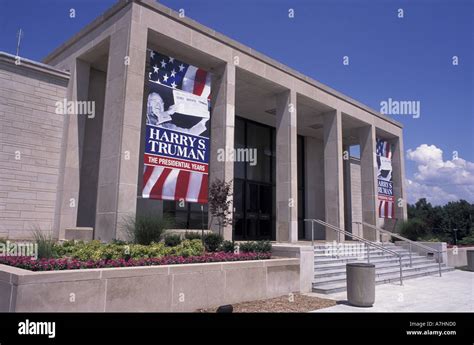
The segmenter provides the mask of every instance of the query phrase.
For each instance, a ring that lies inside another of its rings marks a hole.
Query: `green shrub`
[[[189,256],[198,256],[204,254],[204,249],[201,240],[185,240],[174,246],[166,246],[164,242],[152,242],[150,245],[110,243],[106,244],[96,240],[87,242],[79,241],[66,241],[62,243],[53,243],[52,250],[52,257],[56,258],[67,257],[84,261],[93,260],[127,259],[154,258],[171,255],[188,257]],[[42,251],[41,255],[45,255]]]
[[[166,247],[162,241],[158,243],[153,243],[147,246],[145,245],[133,244],[129,246],[129,251],[130,257],[134,259],[160,257],[165,255],[169,255],[171,247]]]
[[[272,248],[270,241],[252,241],[254,242],[249,242],[241,243],[239,247],[240,251],[245,253],[249,252],[253,252],[264,253],[271,252],[271,248]]]
[[[44,258],[48,259],[49,258],[53,258],[53,249],[55,242],[52,238],[51,234],[40,230],[41,229],[37,229],[33,231],[33,237],[37,245],[37,254],[38,258],[42,259]]]
[[[99,240],[95,240],[88,242],[80,242],[73,246],[70,253],[71,257],[77,259],[86,261],[87,260],[98,260],[102,259],[101,254],[102,256],[102,245]]]
[[[474,245],[474,235],[468,235],[470,236],[465,236],[463,239],[458,241],[458,244],[463,245]]]
[[[122,245],[126,245],[129,243],[126,241],[117,239],[113,239],[111,243],[113,244]]]
[[[164,237],[164,241],[165,245],[169,247],[173,247],[178,245],[182,242],[181,237],[179,234],[166,234]]]
[[[190,232],[186,231],[184,237],[186,239],[191,240],[200,239],[202,238],[201,234],[200,234],[196,232]]]
[[[204,243],[206,251],[211,252],[215,252],[218,250],[224,239],[223,239],[222,235],[215,233],[209,233],[204,235]]]
[[[417,241],[428,242],[445,242],[439,238],[430,236],[425,236],[427,237],[422,237],[417,239]]]
[[[0,243],[6,244],[7,240],[6,238],[1,238],[0,236]]]
[[[170,228],[173,223],[169,217],[164,216],[162,217],[147,215],[148,216],[128,217],[125,218],[123,227],[129,238],[132,242],[137,244],[148,245],[153,242],[159,242],[164,231]]]
[[[227,241],[223,241],[219,249],[221,251],[225,252],[232,253],[235,251],[235,247],[236,247],[234,242],[226,240]]]
[[[171,250],[169,254],[166,255],[174,255],[187,257],[190,256],[198,256],[203,254],[204,252],[204,248],[201,240],[185,240],[178,245],[174,247],[169,247]]]
[[[69,241],[66,241],[62,243],[54,243],[53,248],[53,257],[55,258],[66,257],[70,257],[73,251],[75,246],[75,242],[73,240]]]
[[[416,241],[420,238],[425,238],[428,234],[427,228],[424,222],[420,220],[415,218],[416,219],[410,219],[400,224],[399,229],[400,234],[408,239]]]

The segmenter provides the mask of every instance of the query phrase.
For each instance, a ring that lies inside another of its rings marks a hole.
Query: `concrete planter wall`
[[[310,245],[293,244],[283,243],[272,243],[272,255],[281,257],[298,258],[300,263],[299,270],[300,288],[300,292],[312,292],[312,284],[314,277],[314,248]]]
[[[467,266],[467,250],[474,250],[474,246],[470,246],[472,247],[466,247],[448,248],[447,253],[447,260],[448,266],[453,267],[460,267]]]
[[[0,264],[0,312],[118,312],[122,311],[141,312],[171,312],[176,311],[191,312],[197,309],[254,300],[277,297],[293,292],[299,292],[300,273],[299,260],[290,258],[252,261],[177,265],[142,267],[93,269],[64,271],[34,272]]]

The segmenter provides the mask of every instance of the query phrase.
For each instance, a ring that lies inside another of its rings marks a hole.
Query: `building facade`
[[[354,100],[261,54],[151,0],[118,1],[119,2],[44,59],[44,65],[23,59],[15,65],[15,57],[1,53],[0,67],[1,165],[2,182],[0,186],[0,237],[25,238],[34,227],[53,232],[56,238],[65,238],[67,228],[92,228],[94,238],[107,241],[125,236],[120,224],[126,216],[146,214],[172,214],[180,228],[201,228],[204,211],[206,227],[211,218],[199,203],[144,198],[144,162],[148,92],[146,78],[152,72],[150,62],[155,51],[208,72],[210,86],[209,153],[209,182],[219,179],[233,183],[233,224],[223,228],[224,238],[238,240],[269,239],[280,242],[294,242],[311,238],[311,232],[303,219],[320,219],[371,240],[377,240],[376,233],[353,225],[354,221],[363,221],[393,231],[397,221],[406,219],[402,125]],[[389,152],[390,212],[380,195],[381,160],[377,152]],[[86,102],[94,103],[93,116],[57,114],[58,101],[64,104]],[[251,148],[256,155],[256,162],[219,158],[219,153],[234,150]],[[314,238],[322,240],[344,239],[330,229],[315,229]],[[23,158],[15,159],[19,151]],[[216,229],[214,221],[209,227]]]

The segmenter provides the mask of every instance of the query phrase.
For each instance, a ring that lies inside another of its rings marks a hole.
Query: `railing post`
[[[314,248],[314,220],[311,220],[311,225],[312,233],[312,237],[311,235],[313,250]]]
[[[411,242],[409,242],[409,253],[410,267],[412,267],[412,257],[411,246]]]
[[[440,278],[442,276],[441,271],[441,256],[440,258],[441,253],[442,252],[438,251],[438,260],[439,270],[439,274]]]
[[[366,242],[367,254],[368,263],[370,263],[370,248],[368,244]]]
[[[403,285],[402,270],[402,258],[400,254],[399,258],[400,274],[400,285]]]

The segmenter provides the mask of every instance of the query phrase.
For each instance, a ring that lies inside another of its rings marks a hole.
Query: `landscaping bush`
[[[461,240],[458,241],[458,244],[463,245],[474,245],[474,235],[469,235],[471,236],[466,236]]]
[[[72,258],[80,260],[97,260],[104,259],[105,253],[107,250],[107,255],[109,259],[116,258],[120,258],[120,255],[113,255],[112,249],[108,249],[108,246],[117,246],[109,243],[109,245],[101,244],[99,240],[94,240],[89,242],[79,242],[70,248],[69,253],[68,253]]]
[[[127,247],[130,257],[134,259],[160,257],[165,255],[169,255],[170,251],[170,247],[166,247],[164,243],[160,242],[158,243],[153,243],[147,246],[145,245],[133,244]]]
[[[215,252],[217,251],[224,240],[222,235],[215,233],[209,233],[204,235],[204,243],[206,251],[211,252]]]
[[[266,253],[271,252],[271,245],[270,241],[252,241],[254,242],[249,242],[241,243],[239,247],[241,252],[246,253],[252,252],[259,253]]]
[[[71,241],[65,241],[61,243],[56,242],[53,246],[53,257],[55,258],[66,257],[64,256],[70,257],[76,245],[79,241],[77,242],[73,240],[69,240]],[[80,242],[83,243],[81,240]]]
[[[171,219],[165,216],[161,217],[149,215],[144,216],[130,217],[125,218],[123,226],[125,231],[128,235],[130,240],[134,243],[144,245],[148,245],[153,242],[159,242],[164,231],[170,228],[173,223]]]
[[[204,254],[204,248],[200,240],[185,240],[173,247],[167,246],[163,242],[153,243],[149,245],[131,244],[124,244],[126,245],[112,243],[104,244],[97,240],[87,242],[65,242],[62,244],[57,244],[55,248],[56,255],[54,257],[58,258],[65,257],[82,261],[93,260],[114,260],[123,259],[125,260],[134,259],[155,258],[172,255],[185,257],[192,256],[198,256]]]
[[[178,245],[174,247],[170,247],[170,252],[166,255],[184,256],[182,257],[194,256],[198,256],[203,254],[204,252],[204,248],[201,240],[184,240]]]
[[[226,240],[227,241],[223,241],[219,249],[221,251],[229,253],[233,253],[235,251],[235,247],[236,247],[234,242]]]
[[[200,234],[196,232],[190,232],[186,231],[184,236],[186,240],[187,239],[190,240],[200,239],[202,238],[201,234]]]
[[[164,241],[165,245],[169,247],[173,247],[178,245],[182,242],[181,237],[179,234],[166,234],[164,237]]]
[[[47,258],[45,259],[53,258],[53,249],[55,241],[52,238],[51,234],[45,232],[40,230],[41,229],[37,229],[33,231],[33,237],[37,245],[37,255],[39,259]]]
[[[113,239],[111,243],[114,244],[121,245],[125,245],[129,244],[129,242],[122,240],[117,239]]]

